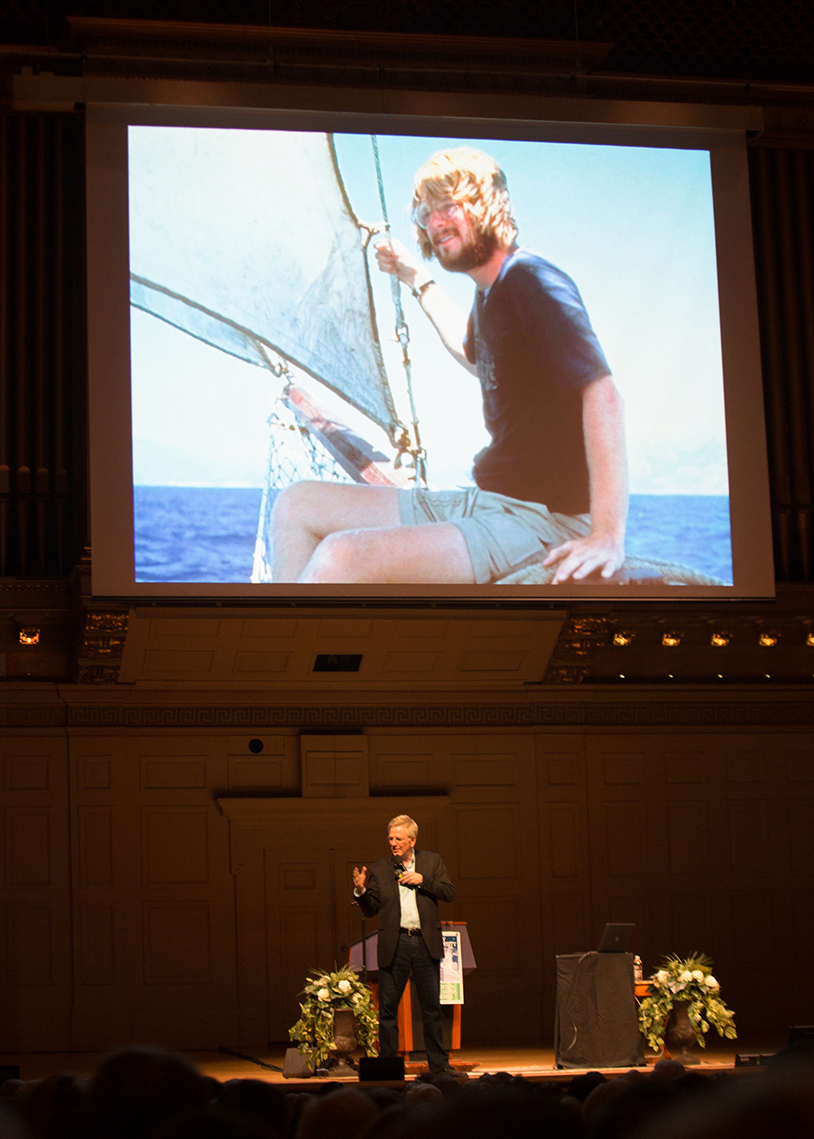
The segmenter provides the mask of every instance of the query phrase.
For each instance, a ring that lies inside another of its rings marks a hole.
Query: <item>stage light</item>
[[[814,632],[808,632],[806,640],[806,645],[810,647],[814,647]]]
[[[766,679],[771,679],[771,675],[769,674],[764,674]]]
[[[631,644],[635,636],[635,632],[628,630],[620,630],[613,635],[613,644],[617,646],[627,646]]]
[[[763,647],[772,647],[777,645],[780,637],[779,633],[773,631],[761,632],[758,638],[759,645]]]
[[[710,641],[710,645],[717,647],[726,647],[730,642],[731,636],[728,632],[722,631],[716,631],[711,634]]]
[[[35,645],[39,643],[41,628],[30,626],[22,626],[19,630],[19,643],[22,645]]]
[[[663,632],[663,634],[661,642],[664,647],[674,647],[679,645],[681,641],[681,634],[674,631]]]

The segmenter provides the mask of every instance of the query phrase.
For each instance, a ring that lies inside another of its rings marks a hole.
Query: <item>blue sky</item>
[[[506,172],[521,244],[555,263],[576,281],[626,404],[631,490],[635,493],[727,494],[727,480],[715,249],[709,157],[706,151],[617,146],[378,136],[387,205],[394,235],[415,248],[408,210],[414,170],[435,150],[469,141],[492,154]],[[257,486],[265,473],[267,438],[265,421],[280,388],[267,371],[237,360],[137,311],[132,320],[133,417],[135,480],[144,484]],[[410,293],[403,289],[403,304],[410,329],[415,393],[433,486],[456,486],[468,481],[471,459],[485,442],[477,381],[449,358]],[[337,135],[335,147],[349,199],[360,221],[378,223],[381,216],[371,142],[368,135]],[[398,348],[392,343],[393,309],[389,282],[373,265],[372,275],[376,308],[391,382],[402,418],[409,419]],[[222,167],[212,198],[228,197],[230,179],[240,178],[244,195],[255,179],[257,195],[284,212],[297,190],[295,177],[270,187],[261,162],[256,169]],[[465,310],[470,306],[474,286],[467,277],[437,270],[436,277]],[[355,430],[365,426],[340,400],[337,408]],[[251,132],[256,150],[262,150],[264,132]],[[382,436],[375,428],[366,434],[381,447]],[[541,447],[545,446],[547,424],[540,424]]]

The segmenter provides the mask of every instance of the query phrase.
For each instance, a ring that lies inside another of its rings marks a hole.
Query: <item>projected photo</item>
[[[706,150],[528,141],[130,125],[128,153],[135,582],[525,586],[642,585],[730,587],[733,583],[724,395],[710,157]]]

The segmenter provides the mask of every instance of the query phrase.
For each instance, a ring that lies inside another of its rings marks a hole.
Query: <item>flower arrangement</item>
[[[706,955],[695,952],[685,959],[672,955],[664,958],[660,969],[649,978],[650,993],[639,1002],[638,1013],[640,1027],[649,1048],[661,1052],[669,1016],[675,1002],[686,1002],[688,1016],[699,1045],[705,1047],[704,1035],[712,1024],[722,1038],[733,1039],[737,1037],[733,1013],[719,997],[720,984],[712,974],[713,961]]]
[[[336,1049],[334,1038],[334,1018],[337,1010],[346,1009],[353,1011],[356,1039],[367,1055],[374,1055],[378,1029],[377,1016],[370,989],[360,981],[359,976],[347,966],[332,972],[312,971],[301,994],[304,998],[300,1005],[301,1017],[289,1031],[289,1037],[298,1044],[298,1052],[307,1057],[314,1068],[323,1066],[330,1053]]]

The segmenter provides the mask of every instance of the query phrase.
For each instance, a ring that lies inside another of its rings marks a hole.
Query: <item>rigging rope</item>
[[[401,282],[394,274],[391,278],[391,290],[395,312],[395,333],[402,350],[402,361],[404,369],[409,400],[415,444],[415,449],[410,449],[415,465],[415,482],[427,486],[427,468],[426,453],[421,444],[418,418],[412,386],[412,368],[409,353],[409,330],[404,315],[401,299]],[[371,138],[381,210],[385,228],[385,233],[389,241],[390,226],[386,203],[377,136],[372,133]],[[395,465],[399,465],[398,458]]]

